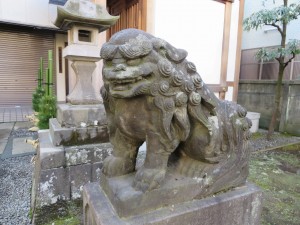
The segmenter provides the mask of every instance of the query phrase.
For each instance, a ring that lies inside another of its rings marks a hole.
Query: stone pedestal
[[[105,111],[103,104],[91,105],[82,105],[60,104],[57,108],[57,118],[50,119],[49,123],[49,127],[52,143],[56,146],[62,145],[66,146],[75,145],[79,145],[91,143],[99,143],[108,142],[109,140],[107,125],[107,121]]]
[[[100,97],[100,93],[95,90],[92,84],[92,76],[94,71],[96,67],[96,63],[94,62],[90,59],[92,61],[75,61],[71,64],[73,69],[75,72],[77,79],[76,78],[77,81],[74,88],[71,93],[67,97],[67,101],[72,104],[76,105],[97,104],[102,103],[102,98]],[[65,57],[69,59],[73,57]]]
[[[83,199],[84,221],[84,225],[137,225],[144,224],[158,225],[163,224],[178,225],[187,224],[216,225],[247,225],[251,225],[260,224],[260,218],[262,193],[260,189],[252,184],[248,183],[244,186],[240,187],[202,199],[189,200],[194,195],[201,186],[196,186],[197,181],[190,178],[172,181],[172,176],[167,179],[169,183],[160,189],[144,193],[140,193],[131,188],[131,185],[134,175],[130,174],[119,178],[109,178],[101,177],[101,185],[98,183],[91,183],[84,186],[83,191]]]
[[[105,110],[103,104],[87,105],[81,105],[63,104],[59,104],[57,107],[57,120],[59,124],[63,127],[70,128],[74,127],[78,128],[80,127],[101,126],[107,126],[107,122]]]
[[[99,181],[101,172],[102,164],[105,157],[111,154],[112,146],[110,143],[97,143],[84,145],[68,146],[54,146],[52,142],[49,130],[43,130],[38,133],[40,143],[35,160],[35,164],[32,188],[32,200],[31,207],[33,211],[42,207],[54,204],[59,200],[72,200],[81,198],[82,188],[86,183]]]

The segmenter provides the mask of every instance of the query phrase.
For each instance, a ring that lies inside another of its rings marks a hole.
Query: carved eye
[[[135,58],[137,59],[133,59],[127,60],[127,65],[132,66],[136,66],[140,64],[141,63],[141,59],[139,58]]]
[[[112,65],[112,60],[103,60],[104,66],[109,67],[113,66]]]

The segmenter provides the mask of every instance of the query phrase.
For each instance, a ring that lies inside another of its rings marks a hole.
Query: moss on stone
[[[68,217],[67,215],[66,217],[60,218],[53,220],[49,223],[45,224],[48,225],[54,225],[52,224],[57,225],[79,225],[80,223],[80,222],[79,218],[72,216]]]
[[[36,211],[34,216],[35,218],[35,224],[46,225],[77,225],[82,224],[82,200],[80,199],[81,200],[64,201],[60,200],[55,204],[48,206],[43,207],[37,210]]]

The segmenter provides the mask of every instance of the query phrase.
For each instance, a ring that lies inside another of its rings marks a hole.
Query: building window
[[[58,59],[59,69],[59,73],[62,73],[63,71],[62,67],[63,69],[62,60],[62,47],[58,47]]]
[[[78,40],[84,42],[92,42],[91,35],[91,31],[85,30],[78,30]]]

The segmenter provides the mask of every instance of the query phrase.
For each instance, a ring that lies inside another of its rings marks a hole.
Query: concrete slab
[[[6,141],[1,141],[0,144],[0,155],[3,153],[7,143]]]
[[[28,122],[16,122],[14,128],[14,130],[21,129],[28,129],[34,126],[32,122],[26,121]]]
[[[32,145],[25,143],[25,139],[27,139],[34,140],[30,137],[23,138],[25,137],[21,138],[14,138],[13,141],[12,155],[28,153],[31,153],[36,151],[33,147]]]
[[[0,123],[0,130],[3,129],[10,129],[10,131],[13,127],[14,126],[14,122],[9,122],[11,123]]]
[[[7,141],[10,135],[12,128],[13,130],[14,124],[15,123],[0,123],[0,141]]]

